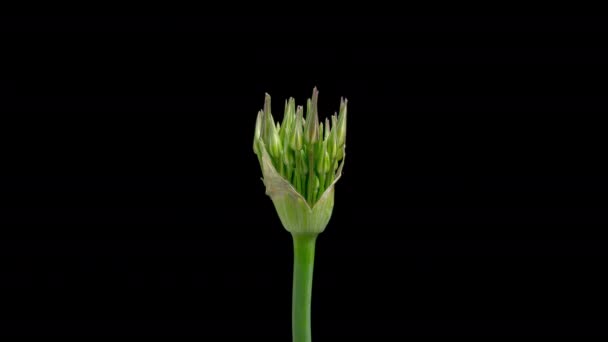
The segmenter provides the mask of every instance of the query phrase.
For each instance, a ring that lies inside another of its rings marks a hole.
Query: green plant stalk
[[[292,300],[292,342],[311,342],[311,310],[312,288],[314,265],[314,259],[316,239],[318,234],[300,234],[292,233],[294,252],[293,287]]]

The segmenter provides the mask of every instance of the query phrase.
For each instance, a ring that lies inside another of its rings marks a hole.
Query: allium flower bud
[[[319,123],[318,102],[318,90],[314,88],[312,96],[306,103],[306,118],[303,118],[303,106],[295,106],[295,101],[292,97],[285,102],[283,122],[275,124],[271,111],[271,99],[269,94],[265,94],[264,108],[257,115],[254,139],[254,151],[257,156],[261,166],[266,193],[271,198],[284,228],[293,233],[321,233],[328,223],[332,213],[334,204],[334,188],[342,173],[345,151],[346,119],[346,101],[341,99],[339,116],[332,118],[332,126],[326,117],[325,124]]]

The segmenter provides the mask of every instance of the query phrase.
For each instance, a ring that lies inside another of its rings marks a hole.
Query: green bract
[[[289,98],[285,103],[283,123],[275,122],[271,110],[271,97],[266,93],[263,110],[259,110],[256,122],[253,149],[259,160],[267,195],[271,198],[284,227],[292,233],[319,233],[324,230],[332,214],[334,203],[334,186],[341,177],[345,154],[346,121],[347,113],[347,99],[341,99],[339,113],[332,115],[331,120],[325,118],[325,124],[319,122],[318,109],[318,90],[314,88],[312,98],[307,100],[306,117],[303,117],[303,106],[295,106],[295,98]]]

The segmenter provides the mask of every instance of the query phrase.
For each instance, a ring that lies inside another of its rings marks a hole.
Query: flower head
[[[283,225],[291,233],[319,233],[324,230],[332,214],[334,202],[334,186],[341,177],[345,154],[347,99],[341,98],[339,112],[326,119],[320,123],[318,111],[318,91],[315,87],[311,98],[307,100],[305,118],[302,105],[296,107],[294,97],[285,101],[283,122],[275,122],[271,110],[271,97],[266,93],[263,109],[258,112],[255,128],[253,149],[258,158],[262,172],[266,193],[272,200]]]

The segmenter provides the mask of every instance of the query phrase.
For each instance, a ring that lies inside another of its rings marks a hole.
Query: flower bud
[[[338,146],[342,146],[345,144],[346,134],[347,104],[347,100],[345,99],[341,99],[340,112],[339,111],[337,136]]]
[[[300,162],[300,173],[303,175],[307,175],[308,173],[308,162],[306,152],[305,154],[304,150],[300,150],[298,154],[298,155]]]
[[[261,137],[262,131],[262,118],[263,112],[259,110],[256,120],[254,136],[253,148],[255,153],[259,154],[258,142]]]
[[[289,148],[288,144],[284,144],[283,147],[283,163],[284,163],[286,167],[290,168],[290,169],[295,167],[295,159],[292,152],[289,149]]]
[[[295,120],[293,134],[290,140],[290,147],[296,152],[301,150],[303,145],[302,122],[303,109],[302,106],[298,106],[296,114],[296,118]]]
[[[271,110],[270,95],[266,93],[263,110],[259,111],[256,119],[253,149],[259,160],[263,174],[263,181],[266,187],[266,194],[270,196],[284,226],[288,231],[296,233],[318,233],[324,230],[333,210],[334,187],[341,174],[344,161],[344,145],[346,126],[346,101],[341,101],[339,115],[334,115],[330,121],[327,117],[323,123],[319,123],[318,102],[318,90],[314,88],[312,99],[308,99],[306,117],[303,117],[304,108],[295,104],[293,97],[284,103],[284,116],[282,122],[275,122]]]
[[[323,166],[322,173],[326,174],[330,172],[331,167],[331,163],[329,154],[325,151],[324,155],[323,156]]]
[[[320,147],[318,152],[314,154],[316,158],[315,165],[317,174],[321,174],[324,173],[324,155],[326,152],[326,148],[327,144],[328,143],[324,142],[318,145],[320,146]]]
[[[281,143],[279,135],[275,126],[276,125],[269,125],[269,143],[268,145],[269,151],[272,157],[276,159],[280,158],[280,155],[282,151]]]
[[[318,141],[319,137],[319,130],[318,105],[318,92],[315,86],[313,93],[312,100],[307,100],[306,131],[306,143],[314,143]]]

